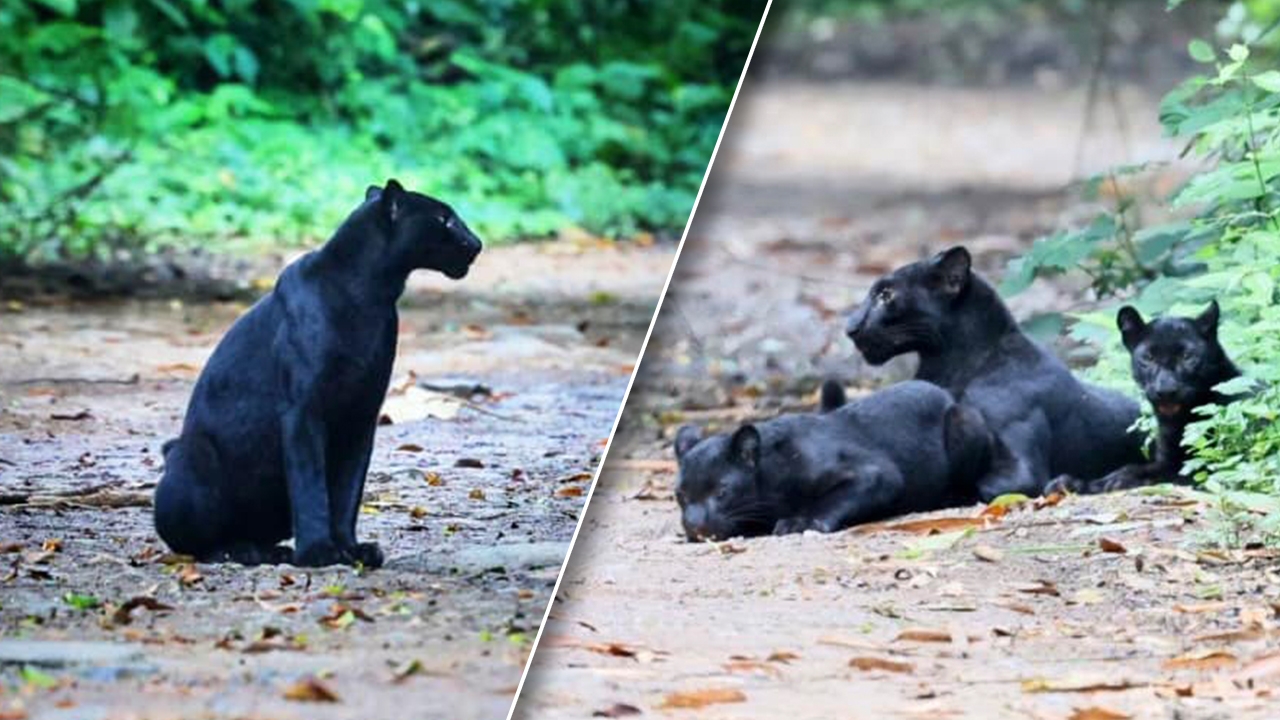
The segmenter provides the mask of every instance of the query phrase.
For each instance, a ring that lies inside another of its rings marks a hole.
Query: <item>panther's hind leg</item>
[[[948,407],[944,414],[943,424],[944,446],[948,462],[950,492],[959,500],[970,503],[977,495],[977,482],[991,471],[999,442],[978,410],[966,405],[955,403]]]
[[[1007,424],[994,433],[993,454],[989,472],[978,481],[978,496],[984,502],[989,502],[1002,495],[1015,494],[1038,496],[1049,480],[1047,455],[1049,447],[1050,432],[1047,420],[1041,413],[1035,412],[1030,417]]]

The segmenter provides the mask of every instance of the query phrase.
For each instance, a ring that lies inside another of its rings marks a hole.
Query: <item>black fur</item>
[[[821,387],[819,411],[825,413],[839,408],[847,403],[847,396],[843,387],[836,380],[825,380]]]
[[[274,289],[237,320],[218,345],[195,385],[180,437],[166,444],[164,475],[155,492],[155,521],[158,534],[173,550],[206,561],[233,561],[249,564],[290,561],[305,566],[360,563],[376,568],[384,558],[376,543],[356,543],[356,522],[379,410],[387,388],[395,354],[398,323],[396,304],[413,269],[437,269],[453,279],[464,277],[482,245],[449,206],[421,194],[408,192],[392,179],[382,188],[370,187],[365,199],[322,248],[305,256],[282,271]],[[277,544],[293,537],[294,551]]]
[[[1056,479],[1053,488],[1085,493],[1096,493],[1138,487],[1164,481],[1187,482],[1180,472],[1187,456],[1181,442],[1186,425],[1195,420],[1194,409],[1211,404],[1226,404],[1237,398],[1223,395],[1213,389],[1216,385],[1239,376],[1241,372],[1228,357],[1218,340],[1219,306],[1215,300],[1202,314],[1194,318],[1172,317],[1158,318],[1147,324],[1135,308],[1127,306],[1120,309],[1116,320],[1124,343],[1130,353],[1132,375],[1155,411],[1158,428],[1152,461],[1127,465],[1099,479],[1084,481],[1067,476]]]
[[[992,438],[979,414],[956,404],[948,393],[929,383],[907,381],[824,413],[792,414],[740,427],[736,432],[702,439],[698,429],[689,425],[680,429],[674,446],[679,465],[677,492],[685,534],[692,540],[793,533],[811,529],[828,533],[859,523],[904,513],[972,503],[975,498],[974,479],[985,473],[990,462]]]
[[[1038,494],[1050,478],[1063,474],[1095,479],[1141,458],[1141,438],[1127,430],[1139,415],[1139,406],[1121,394],[1079,382],[1061,361],[1023,333],[993,287],[972,272],[968,250],[957,246],[929,259],[904,266],[880,278],[850,318],[845,331],[868,361],[878,365],[907,352],[919,353],[920,362],[916,377],[947,389],[963,404],[978,410],[998,438],[998,456],[989,475],[979,482],[979,494],[985,502],[1004,493]]]

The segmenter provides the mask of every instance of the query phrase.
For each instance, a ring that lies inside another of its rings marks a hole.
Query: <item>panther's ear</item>
[[[366,189],[365,202],[370,201],[379,197],[382,193],[382,189],[376,185],[371,185]]]
[[[1131,306],[1126,305],[1120,309],[1117,315],[1117,326],[1121,333],[1123,343],[1127,349],[1133,350],[1146,334],[1147,325],[1137,310]]]
[[[1210,304],[1200,315],[1195,318],[1194,323],[1197,329],[1204,338],[1211,341],[1216,340],[1220,316],[1220,311],[1217,299],[1213,299]]]
[[[403,211],[405,190],[397,180],[393,179],[388,179],[381,193],[381,200],[388,218],[393,223],[397,222]]]
[[[748,424],[739,428],[732,437],[730,443],[731,457],[733,461],[746,467],[751,470],[755,470],[759,463],[761,439],[757,429],[754,425]]]
[[[692,425],[685,425],[680,428],[677,434],[674,445],[674,451],[677,459],[681,459],[685,454],[702,440],[701,430],[697,427]]]
[[[953,297],[958,296],[968,285],[971,275],[971,255],[964,246],[955,246],[938,254],[929,262],[938,289],[948,296]]]

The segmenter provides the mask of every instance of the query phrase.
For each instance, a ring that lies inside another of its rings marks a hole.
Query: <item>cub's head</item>
[[[759,473],[761,438],[755,426],[749,424],[741,427],[732,434],[722,434],[703,439],[698,428],[691,426],[681,427],[676,439],[675,452],[679,467],[676,496],[681,509],[683,530],[690,541],[714,540],[767,534],[771,532],[776,520],[769,512],[760,488]]]
[[[1215,299],[1197,318],[1165,317],[1146,322],[1132,306],[1122,307],[1116,318],[1124,344],[1130,353],[1133,377],[1159,416],[1169,418],[1188,415],[1193,408],[1208,401],[1213,387],[1220,381],[1224,364],[1228,362],[1218,340],[1219,307]]]
[[[972,281],[970,253],[963,247],[954,247],[928,259],[903,266],[879,278],[873,285],[864,301],[854,310],[846,325],[846,333],[869,363],[879,365],[896,356],[911,352],[926,352],[938,349],[942,342],[942,329],[950,320],[948,310],[964,293]]]
[[[366,192],[366,206],[373,204],[379,224],[389,230],[387,250],[398,264],[409,269],[436,269],[454,280],[466,276],[470,266],[482,249],[482,244],[450,206],[426,195],[405,190],[396,180],[391,179],[381,188],[371,185]]]

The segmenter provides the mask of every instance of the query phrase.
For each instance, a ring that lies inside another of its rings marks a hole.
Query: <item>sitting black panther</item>
[[[993,439],[978,413],[956,404],[947,392],[926,382],[905,382],[846,404],[839,386],[824,386],[822,413],[797,413],[739,427],[734,433],[702,438],[698,427],[684,426],[677,434],[675,449],[679,467],[677,491],[685,533],[690,540],[796,533],[810,529],[828,533],[856,524],[904,513],[969,504],[975,500],[974,481],[988,469]]]
[[[1121,394],[1079,382],[1060,360],[1023,333],[993,287],[971,272],[971,257],[964,247],[954,247],[928,260],[908,264],[878,279],[847,323],[847,334],[868,361],[879,365],[898,355],[915,351],[921,360],[915,377],[948,389],[958,401],[979,411],[1005,450],[977,486],[984,502],[1006,493],[1038,494],[1051,478],[1065,474],[1092,480],[1142,458],[1140,436],[1128,430],[1140,414],[1138,405]]]
[[[195,385],[180,436],[165,445],[165,472],[154,497],[157,534],[175,551],[206,561],[232,561],[248,564],[290,562],[304,566],[360,563],[369,568],[381,565],[384,556],[376,543],[356,543],[356,523],[379,410],[386,393],[396,349],[398,326],[396,303],[412,270],[423,268],[438,270],[454,280],[465,277],[482,244],[447,205],[388,180],[384,188],[370,187],[364,200],[323,247],[284,269],[273,289],[233,325],[217,346]],[[294,550],[277,544],[293,537]]]
[[[1146,323],[1136,309],[1126,306],[1119,311],[1117,321],[1124,344],[1130,353],[1132,374],[1154,410],[1158,428],[1153,459],[1149,462],[1129,464],[1098,479],[1084,481],[1068,476],[1057,478],[1050,489],[1094,493],[1133,488],[1163,481],[1187,482],[1181,471],[1186,455],[1182,442],[1185,426],[1196,419],[1194,409],[1210,404],[1225,404],[1237,398],[1223,395],[1214,390],[1218,384],[1240,376],[1240,371],[1228,357],[1218,340],[1219,306],[1215,300],[1196,318],[1166,317]]]

